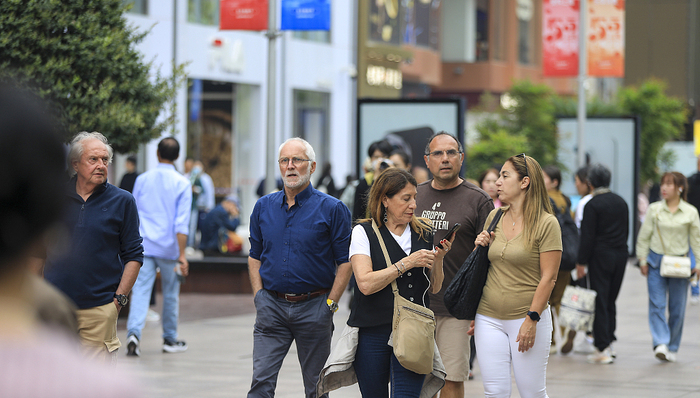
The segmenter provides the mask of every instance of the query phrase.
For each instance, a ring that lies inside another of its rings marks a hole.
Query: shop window
[[[127,12],[132,14],[136,14],[147,15],[148,9],[148,0],[122,0],[124,5],[131,5],[131,8]]]
[[[505,17],[506,15],[504,3],[505,0],[492,0],[492,8],[493,12],[491,13],[492,29],[491,31],[493,35],[490,41],[490,54],[493,60],[501,61],[505,61],[505,52],[506,24]]]
[[[476,61],[488,61],[489,57],[489,0],[478,0],[476,14]]]
[[[205,25],[219,25],[219,0],[188,0],[188,22],[204,24]]]
[[[330,160],[329,147],[329,117],[330,95],[327,93],[299,90],[294,90],[294,136],[303,138],[309,142],[314,149],[316,155],[317,169],[320,171],[325,162]]]
[[[232,130],[234,115],[233,115],[235,91],[235,87],[233,83],[194,79],[190,79],[188,90],[188,119],[187,142],[187,157],[202,161],[205,172],[209,174],[214,182],[217,194],[219,198],[231,192],[231,185],[233,165],[233,147],[234,143]]]
[[[533,0],[517,0],[516,13],[518,21],[518,59],[520,64],[529,65],[534,63],[535,37],[535,21],[534,17],[535,13]]]

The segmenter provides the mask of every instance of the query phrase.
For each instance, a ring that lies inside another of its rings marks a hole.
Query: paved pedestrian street
[[[251,381],[252,367],[252,338],[255,315],[251,295],[220,295],[182,294],[181,299],[181,321],[179,329],[180,338],[188,342],[189,350],[179,354],[162,354],[162,329],[159,323],[149,322],[143,332],[140,358],[127,357],[125,345],[120,349],[118,367],[133,374],[140,379],[146,397],[245,397]],[[585,355],[574,353],[568,355],[550,354],[547,376],[548,395],[552,397],[583,398],[700,397],[700,307],[688,304],[683,337],[676,363],[662,363],[654,357],[648,323],[646,280],[635,267],[628,265],[618,303],[617,341],[613,346],[618,356],[613,364],[603,365],[587,364]],[[304,392],[295,348],[293,344],[280,373],[275,397],[281,398],[304,397]],[[479,371],[477,355],[474,380],[465,382],[465,397],[483,397],[483,388]],[[350,296],[346,294],[341,301],[341,307],[335,316],[336,331],[333,337],[338,338],[349,315],[348,302]],[[333,398],[360,397],[359,390],[356,385],[330,393]],[[119,336],[124,345],[126,340],[126,332],[121,326]],[[513,380],[513,397],[520,397]]]

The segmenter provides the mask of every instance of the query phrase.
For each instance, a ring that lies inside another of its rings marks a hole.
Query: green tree
[[[151,62],[145,62],[135,47],[149,32],[136,32],[123,16],[124,7],[121,0],[1,0],[0,8],[0,81],[11,81],[32,88],[56,107],[59,120],[68,137],[80,131],[99,131],[106,135],[116,151],[127,152],[135,150],[139,144],[159,136],[175,123],[173,111],[158,120],[159,113],[165,108],[174,106],[175,89],[184,79],[184,65],[173,66],[174,74],[165,78],[156,71],[155,75],[150,74],[154,68]]]
[[[687,119],[687,110],[682,100],[665,95],[666,84],[661,81],[652,79],[645,82],[639,87],[629,87],[622,89],[619,93],[619,105],[624,112],[631,115],[639,115],[641,120],[641,160],[640,181],[644,183],[651,180],[656,181],[659,177],[656,165],[659,159],[668,161],[669,154],[661,152],[663,145],[667,142],[679,138],[684,130],[684,124]]]
[[[555,108],[552,101],[553,94],[551,88],[543,84],[534,84],[528,81],[521,81],[514,84],[508,92],[509,103],[505,110],[501,109],[495,112],[495,118],[488,118],[477,125],[480,140],[467,148],[469,163],[467,169],[467,176],[473,178],[495,163],[501,163],[509,157],[524,152],[535,159],[542,165],[557,164],[557,155],[558,147]],[[488,96],[483,98],[488,102],[492,103]]]

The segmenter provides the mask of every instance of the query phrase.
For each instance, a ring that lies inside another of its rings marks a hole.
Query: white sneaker
[[[587,336],[584,337],[584,338],[574,345],[574,352],[584,354],[591,354],[596,352],[596,349],[593,344],[593,339]]]
[[[146,321],[153,322],[158,322],[160,319],[160,315],[155,311],[149,308],[147,313],[146,320]]]
[[[608,347],[602,351],[595,350],[596,352],[587,356],[587,360],[589,363],[602,364],[608,364],[613,363],[614,360],[612,356],[610,347]]]
[[[668,362],[676,362],[676,353],[674,352],[669,352],[666,357]]]
[[[140,351],[139,342],[138,338],[135,337],[135,335],[129,335],[127,339],[127,356],[140,356]]]
[[[668,348],[666,344],[660,344],[654,349],[654,353],[656,358],[662,361],[668,361],[668,357],[670,353],[669,354]]]
[[[689,301],[691,305],[696,305],[700,304],[700,296],[691,295],[691,297]]]

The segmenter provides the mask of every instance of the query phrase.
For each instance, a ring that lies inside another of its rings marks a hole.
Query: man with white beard
[[[314,150],[308,142],[300,138],[290,138],[280,146],[278,162],[284,185],[284,190],[264,196],[257,201],[250,219],[250,249],[248,263],[257,315],[254,330],[253,377],[248,397],[273,397],[278,374],[292,342],[296,343],[307,398],[316,397],[316,384],[321,370],[330,352],[334,313],[338,307],[338,302],[350,278],[351,268],[348,257],[351,228],[351,213],[341,201],[314,189],[309,180],[316,167]]]

